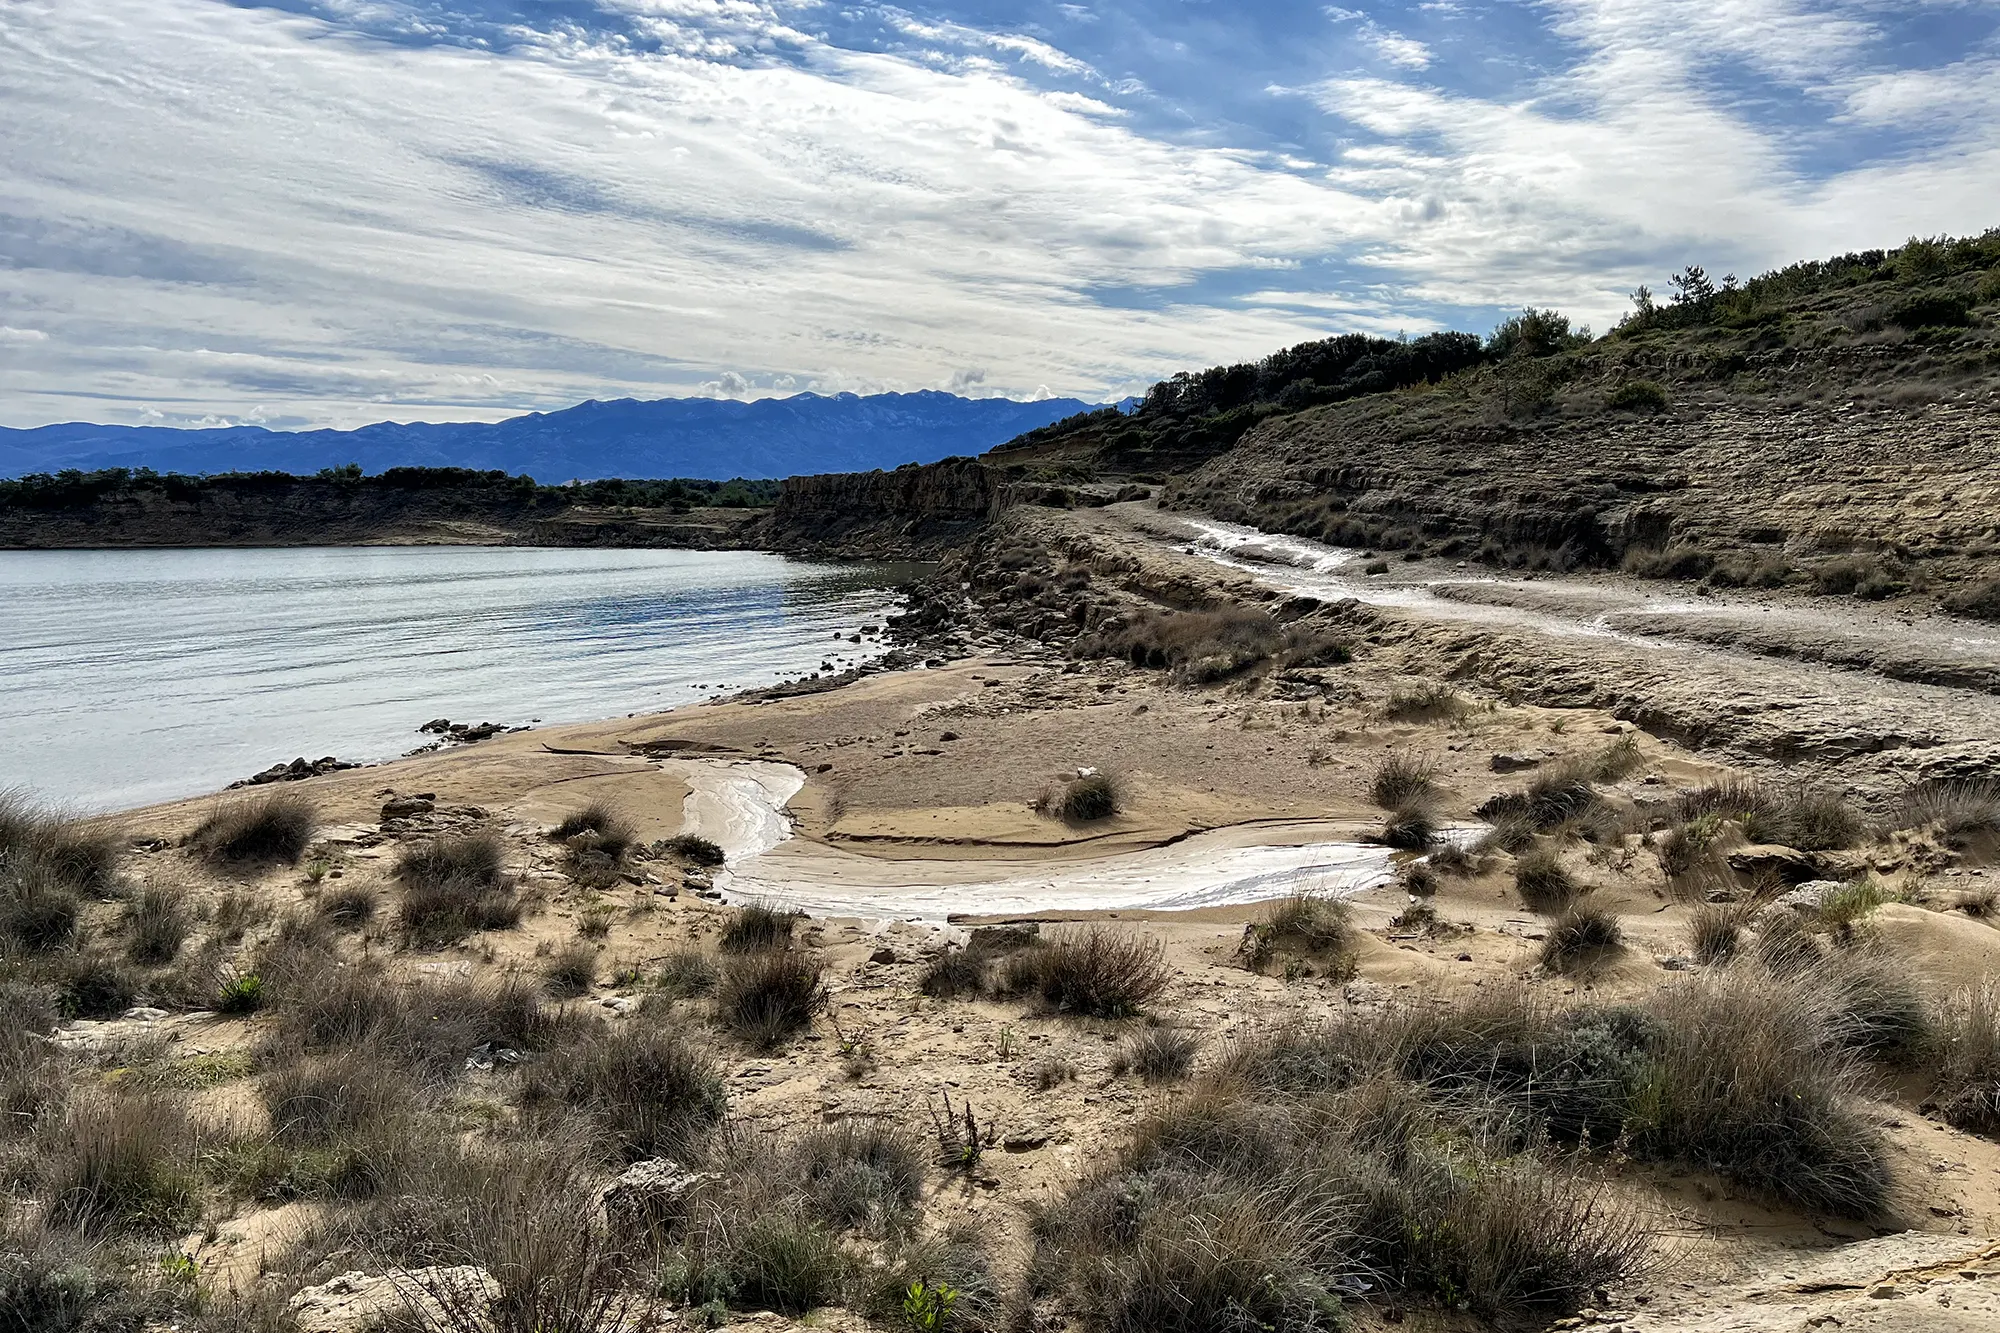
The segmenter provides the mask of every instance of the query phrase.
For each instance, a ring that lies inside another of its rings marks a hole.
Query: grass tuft
[[[768,949],[731,958],[715,991],[718,1019],[742,1040],[759,1049],[769,1049],[811,1024],[812,1018],[825,1006],[824,965],[817,957],[797,949]]]
[[[1546,915],[1559,915],[1570,910],[1584,890],[1564,865],[1556,852],[1545,847],[1522,852],[1517,859],[1514,870],[1516,890],[1525,905],[1534,911]]]
[[[1586,903],[1580,903],[1569,908],[1550,927],[1540,952],[1540,962],[1550,973],[1567,974],[1590,966],[1622,946],[1623,936],[1615,914]]]
[[[418,945],[431,948],[455,942],[476,931],[510,928],[518,924],[522,910],[518,895],[503,874],[505,848],[497,835],[486,833],[432,840],[403,851],[394,870],[404,889],[399,918],[402,930]]]
[[[603,1142],[622,1160],[635,1161],[658,1156],[683,1156],[723,1119],[727,1093],[711,1058],[672,1027],[639,1016],[610,1027],[592,1023],[585,1037],[559,1045],[525,1068],[520,1092],[523,1108],[537,1117],[562,1109],[583,1113]]]
[[[1111,1072],[1115,1078],[1133,1072],[1148,1083],[1177,1081],[1186,1077],[1192,1070],[1201,1045],[1198,1035],[1185,1028],[1162,1026],[1144,1028],[1124,1041],[1113,1058]]]
[[[598,958],[596,947],[580,941],[574,941],[558,948],[542,968],[543,986],[550,996],[559,999],[573,999],[588,993],[597,980]]]
[[[1433,792],[1439,767],[1436,757],[1405,749],[1388,751],[1378,764],[1370,782],[1370,795],[1375,804],[1387,810],[1392,810],[1429,797]]]
[[[790,944],[796,924],[802,917],[801,913],[764,903],[751,903],[734,913],[726,924],[718,945],[726,953],[746,953],[786,947]]]
[[[320,823],[317,809],[313,802],[297,793],[281,792],[220,807],[187,836],[187,844],[210,862],[243,864],[261,862],[298,863],[310,845]]]
[[[1138,1013],[1164,990],[1171,977],[1158,942],[1112,928],[1093,926],[1066,933],[1012,955],[1004,975],[1004,987],[1009,993],[1035,995],[1056,1011],[1101,1018],[1125,1017]]]

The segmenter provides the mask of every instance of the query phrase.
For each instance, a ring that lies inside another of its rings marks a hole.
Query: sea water
[[[762,553],[490,547],[486,546],[0,552],[0,783],[79,810],[113,809],[201,793],[293,757],[383,760],[423,744],[425,721],[554,723],[665,709],[865,659],[879,636],[846,639],[894,608],[893,587],[922,573],[921,565],[820,565]]]

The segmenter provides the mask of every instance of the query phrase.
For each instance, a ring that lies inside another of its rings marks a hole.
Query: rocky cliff
[[[883,471],[791,477],[784,481],[774,513],[759,531],[765,543],[777,549],[820,554],[923,558],[932,555],[979,529],[1005,501],[1004,480],[995,472],[974,459],[959,458]]]

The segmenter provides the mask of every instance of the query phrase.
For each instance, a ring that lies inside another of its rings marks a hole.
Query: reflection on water
[[[657,709],[857,660],[872,648],[835,640],[892,609],[889,586],[916,576],[919,565],[814,565],[758,553],[507,548],[347,548],[0,553],[0,782],[97,809],[200,793],[294,755],[391,758],[421,741],[414,729],[428,719],[558,722]]]

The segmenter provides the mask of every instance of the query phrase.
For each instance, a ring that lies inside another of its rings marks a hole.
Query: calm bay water
[[[895,604],[888,587],[919,572],[910,565],[828,566],[756,553],[439,547],[0,553],[0,787],[16,786],[81,809],[111,809],[199,793],[297,756],[379,761],[425,742],[415,729],[429,719],[553,723],[659,710],[817,670],[824,659],[849,664],[869,649],[833,639],[883,617]]]

